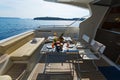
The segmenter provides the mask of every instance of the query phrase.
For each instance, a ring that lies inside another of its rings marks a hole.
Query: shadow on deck
[[[62,73],[64,74],[57,73],[53,73],[51,74],[38,74],[37,79],[38,80],[73,80],[73,76],[70,74],[68,74],[64,73],[66,74]]]
[[[77,61],[81,61],[83,59],[78,55],[80,54],[66,54],[64,53],[58,54],[52,53],[54,54],[42,54],[42,57],[39,61],[39,63],[68,63],[73,61],[73,62]],[[46,58],[47,58],[47,59],[46,60]]]
[[[59,57],[61,56],[52,55],[49,55],[49,59],[47,61],[47,63],[55,64],[58,63],[56,64],[66,63],[64,64],[69,63],[67,64],[71,63],[74,67],[74,76],[69,75],[71,74],[66,74],[62,73],[62,74],[58,72],[59,73],[52,73],[54,72],[50,73],[48,71],[45,75],[44,71],[46,63],[46,58],[46,54],[43,54],[42,58],[39,61],[39,62],[34,69],[32,73],[33,73],[32,78],[31,80],[79,80],[80,77],[81,79],[82,80],[106,80],[105,76],[99,71],[96,71],[96,69],[93,65],[91,61],[83,61],[77,57],[79,55],[74,55],[72,54],[68,55],[65,59],[65,55],[63,58],[63,56]],[[109,66],[109,64],[102,59],[99,60],[94,62],[98,65],[96,66]],[[79,64],[80,66],[77,65]],[[47,57],[48,58],[48,55]],[[63,60],[60,60],[61,59]]]

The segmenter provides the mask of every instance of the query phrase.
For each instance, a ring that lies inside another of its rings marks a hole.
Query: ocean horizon
[[[68,21],[64,20],[40,20],[26,19],[18,19],[16,18],[12,19],[8,18],[10,19],[5,18],[7,19],[3,18],[5,19],[0,18],[0,40],[2,40],[15,35],[25,32],[30,30],[34,30],[41,25],[69,25],[75,21],[69,21],[67,20]],[[71,26],[77,27],[80,25],[78,24],[82,21],[77,21],[76,23]]]

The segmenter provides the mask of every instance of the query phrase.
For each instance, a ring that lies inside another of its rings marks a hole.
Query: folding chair
[[[83,60],[83,61],[87,60],[92,61],[93,65],[97,68],[95,69],[98,70],[96,63],[95,65],[95,60],[100,60],[104,51],[106,47],[105,45],[99,44],[99,42],[94,43],[97,44],[98,44],[95,51],[94,51],[90,49],[83,49],[79,50],[79,53]],[[101,45],[101,46],[100,47],[100,45]],[[97,55],[98,55],[98,56],[97,57]]]
[[[76,43],[76,47],[79,48],[87,48],[87,47],[89,44],[90,39],[89,36],[88,37],[85,33],[82,37],[82,40],[81,41]]]

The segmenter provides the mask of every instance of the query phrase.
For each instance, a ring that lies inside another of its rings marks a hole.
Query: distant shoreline
[[[78,21],[82,21],[86,19],[84,18],[65,18],[53,17],[36,17],[31,20],[55,20],[59,21],[63,20],[66,21],[64,20],[69,21],[74,21],[72,20],[76,21],[74,20]],[[0,17],[0,19],[21,19],[23,18],[13,17]],[[25,19],[25,18],[24,17],[24,19]],[[27,18],[26,17],[26,19],[27,19]]]
[[[33,20],[70,20],[68,21],[75,20],[82,21],[86,18],[65,18],[53,17],[35,17],[37,18],[33,18]]]

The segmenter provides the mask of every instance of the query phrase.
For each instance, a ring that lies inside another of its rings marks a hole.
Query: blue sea
[[[5,19],[7,18],[4,19],[0,18],[0,40],[13,36],[21,33],[29,30],[33,30],[40,26],[41,25],[68,25],[74,22],[75,21],[62,21],[64,20],[60,21],[54,20],[53,21],[49,20],[39,20],[25,19]],[[72,25],[78,27],[80,22],[79,20],[77,23],[76,23]]]

